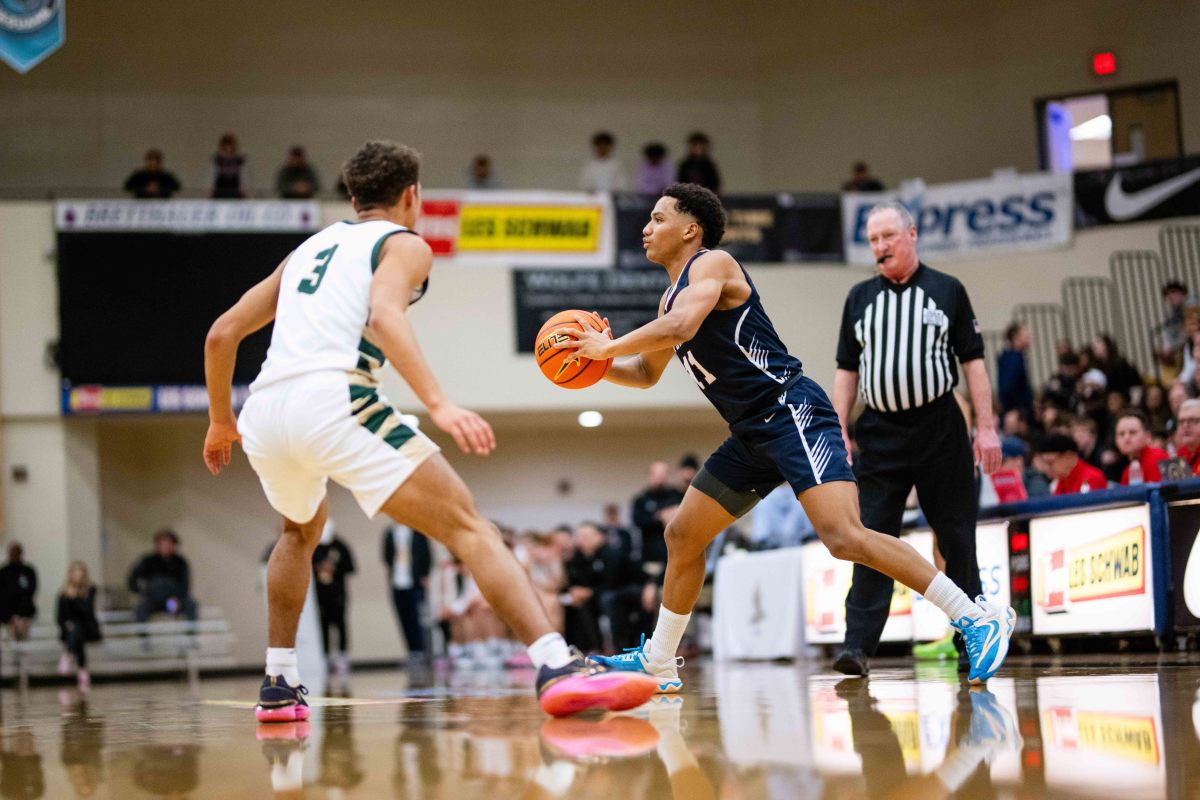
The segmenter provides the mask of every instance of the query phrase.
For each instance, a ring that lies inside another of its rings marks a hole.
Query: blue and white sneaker
[[[677,657],[663,664],[651,664],[649,658],[649,642],[643,633],[638,647],[627,648],[620,654],[613,656],[592,655],[588,659],[611,670],[641,672],[657,678],[659,693],[675,693],[681,691],[682,683],[677,670],[684,665],[684,658]]]
[[[986,748],[992,755],[1002,751],[1019,750],[1023,743],[1016,721],[1008,710],[1001,705],[996,697],[985,688],[970,689],[969,696],[971,711],[968,732],[959,745],[967,745]]]
[[[975,602],[985,613],[975,618],[964,617],[950,624],[962,635],[970,662],[968,682],[973,685],[982,684],[995,674],[1003,663],[1008,653],[1010,641],[1015,625],[1015,611],[1010,607],[1004,607],[988,602],[980,595]]]

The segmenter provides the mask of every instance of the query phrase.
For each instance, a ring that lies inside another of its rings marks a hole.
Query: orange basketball
[[[603,320],[598,314],[575,310],[568,310],[556,314],[546,321],[537,335],[535,350],[538,365],[544,375],[554,384],[569,389],[580,389],[593,385],[604,377],[611,365],[612,359],[598,361],[575,355],[572,349],[562,349],[564,345],[569,345],[572,340],[562,335],[555,336],[552,332],[557,329],[568,328],[582,329],[576,319],[577,314],[589,319],[594,330],[601,332],[604,328]]]

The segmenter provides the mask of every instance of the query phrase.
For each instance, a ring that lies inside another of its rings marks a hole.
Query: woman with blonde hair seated
[[[85,691],[90,688],[90,675],[87,668],[86,643],[100,641],[101,635],[95,609],[97,588],[91,582],[86,565],[80,561],[73,561],[69,568],[66,581],[57,598],[56,617],[65,651],[59,660],[58,673],[66,676],[70,673],[73,658],[79,689]]]

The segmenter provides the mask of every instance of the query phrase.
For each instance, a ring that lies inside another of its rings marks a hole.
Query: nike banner
[[[923,257],[934,258],[1002,254],[1006,252],[1052,249],[1069,245],[1072,235],[1071,212],[1073,206],[1070,176],[1050,173],[1036,173],[975,181],[927,186],[920,184],[897,191],[842,194],[842,218],[845,258],[850,264],[871,265],[875,263],[867,238],[867,216],[872,207],[882,202],[899,200],[908,208],[917,224],[920,240],[919,248]]]
[[[1074,226],[1081,228],[1118,223],[1200,215],[1200,154],[1181,158],[1152,161],[1134,166],[1115,169],[1078,172],[1074,177],[1076,209]]]
[[[1200,503],[1194,500],[1168,504],[1169,535],[1171,546],[1171,569],[1173,577],[1174,599],[1174,626],[1176,630],[1185,631],[1200,630]]]

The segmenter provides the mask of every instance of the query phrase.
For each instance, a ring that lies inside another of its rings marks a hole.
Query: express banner
[[[871,265],[875,263],[867,238],[867,216],[872,207],[884,201],[900,201],[907,207],[917,223],[922,256],[945,256],[993,255],[1008,252],[1050,249],[1069,245],[1072,235],[1072,187],[1070,176],[1050,173],[1038,173],[985,180],[928,186],[920,185],[901,191],[843,194],[841,200],[845,260],[850,264]]]
[[[1030,556],[1033,575],[1033,633],[1040,636],[1056,634],[1150,631],[1154,629],[1153,575],[1148,505],[1032,519],[1030,525]]]
[[[659,301],[669,283],[665,271],[626,271],[606,269],[513,269],[513,292],[515,307],[517,352],[533,352],[537,333],[546,320],[558,312],[569,309],[597,310],[610,320],[614,336],[620,336],[652,320],[657,316]]]
[[[477,191],[454,192],[434,191],[423,195],[422,214],[416,229],[430,245],[438,260],[507,265],[518,263],[531,266],[582,267],[610,267],[614,259],[612,198],[606,194],[557,192]]]
[[[1200,154],[1181,158],[1159,160],[1131,166],[1105,170],[1076,172],[1074,176],[1074,186],[1076,207],[1075,226],[1079,228],[1134,221],[1200,215]]]
[[[64,386],[61,395],[61,410],[66,415],[123,414],[134,413],[189,413],[206,412],[208,408],[208,397],[206,387],[202,385],[139,385],[119,386],[97,385]],[[232,403],[235,410],[240,409],[249,395],[249,386],[235,384],[232,389]]]
[[[1174,627],[1178,630],[1200,630],[1200,545],[1200,500],[1192,500],[1168,505],[1169,535],[1171,546],[1171,559],[1174,594]]]
[[[781,193],[754,195],[724,195],[721,199],[727,213],[726,230],[719,246],[743,263],[767,263],[841,260],[840,202],[836,194]],[[630,269],[658,267],[647,260],[642,245],[642,231],[658,198],[654,196],[634,193],[618,193],[613,197],[617,220],[617,266]]]

